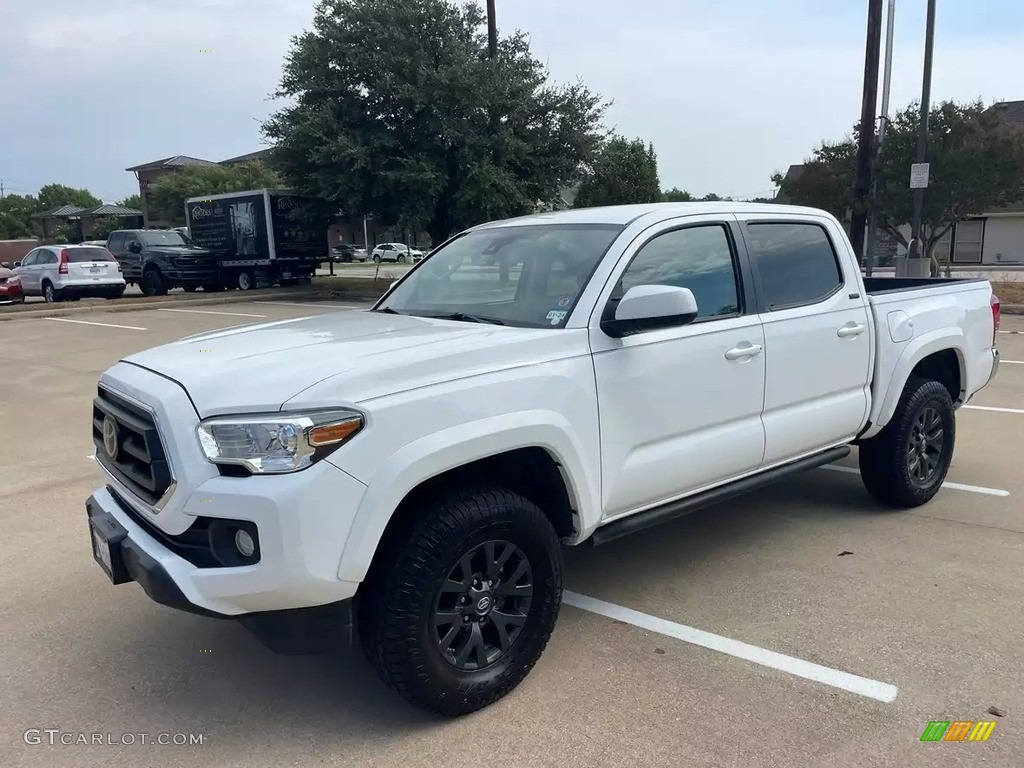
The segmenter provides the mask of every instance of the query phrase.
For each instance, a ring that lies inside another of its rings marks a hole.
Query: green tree
[[[283,182],[277,173],[258,162],[227,166],[189,166],[160,178],[150,187],[151,215],[155,211],[162,214],[174,226],[183,226],[185,222],[184,202],[188,198],[265,188],[281,187]]]
[[[663,198],[658,177],[657,158],[653,145],[645,145],[641,139],[628,140],[621,137],[613,137],[604,144],[594,160],[588,173],[582,182],[574,207],[581,208],[605,205],[658,202]]]
[[[93,195],[86,189],[73,188],[61,184],[53,183],[44,186],[39,190],[38,199],[42,210],[49,210],[66,205],[73,205],[88,209],[95,208],[102,204],[102,201]]]
[[[677,187],[673,187],[672,189],[663,191],[661,197],[662,202],[691,202],[695,199],[688,191],[682,190]]]
[[[38,200],[30,195],[7,195],[0,199],[0,240],[29,238],[37,236],[39,232],[39,224],[32,219],[33,214],[40,212],[42,208]]]
[[[106,240],[113,231],[124,228],[124,220],[116,216],[103,216],[95,219],[89,239],[92,240]]]
[[[141,197],[137,194],[133,194],[117,202],[117,205],[138,210],[142,210],[142,204]]]
[[[497,58],[487,59],[484,17],[477,5],[445,0],[319,0],[311,30],[296,38],[286,61],[278,96],[291,102],[264,124],[264,134],[276,144],[275,161],[292,190],[323,200],[329,214],[372,215],[407,228],[423,227],[437,244],[460,229],[482,221],[530,212],[577,181],[603,135],[599,125],[605,105],[581,83],[559,87],[549,84],[546,67],[531,54],[526,36],[519,32],[500,40]]]
[[[49,228],[47,237],[42,240],[48,244],[64,244],[81,242],[80,234],[77,227],[67,223],[61,223]]]
[[[938,274],[940,266],[934,256],[935,245],[960,219],[1024,199],[1024,131],[1004,120],[998,110],[986,109],[981,101],[962,104],[943,102],[930,111],[928,153],[930,168],[929,187],[925,190],[921,233],[924,255],[931,260],[932,274]],[[911,220],[914,193],[909,188],[910,165],[915,162],[919,107],[912,104],[893,117],[877,167],[878,191],[873,201],[880,228],[907,249],[909,241],[900,228]],[[790,181],[777,174],[772,178],[793,202],[824,208],[837,215],[854,209],[853,182],[855,177],[856,135],[846,141],[824,145],[815,151],[802,173]]]

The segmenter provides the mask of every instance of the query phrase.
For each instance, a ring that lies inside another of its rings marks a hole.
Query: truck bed
[[[985,278],[941,278],[877,277],[863,277],[865,288],[869,295],[883,295],[889,293],[918,290],[929,288],[944,287],[975,282],[986,282]]]

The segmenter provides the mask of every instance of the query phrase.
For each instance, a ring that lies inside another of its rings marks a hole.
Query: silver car
[[[76,300],[83,297],[99,297],[114,299],[121,297],[126,287],[119,264],[105,247],[78,245],[47,245],[31,250],[20,263],[16,263],[14,271],[20,280],[25,296],[43,296],[47,302],[55,302],[64,299]]]

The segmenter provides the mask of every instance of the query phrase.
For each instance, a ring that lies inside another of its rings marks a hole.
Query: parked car
[[[368,258],[366,250],[353,244],[340,244],[331,248],[331,262],[340,263],[365,262]]]
[[[119,263],[105,247],[67,244],[41,246],[30,251],[14,270],[20,281],[25,296],[43,296],[48,303],[65,299],[76,300],[85,297],[120,298],[124,292],[126,285]]]
[[[170,289],[181,287],[188,291],[195,291],[199,286],[210,292],[224,290],[217,259],[211,251],[196,247],[180,233],[172,230],[121,230],[113,232],[108,239],[107,247],[120,264],[126,281],[130,284],[139,284],[145,296],[165,295]]]
[[[401,243],[384,243],[375,247],[372,253],[372,258],[375,263],[394,261],[400,263],[414,263],[420,261],[424,255],[422,251],[408,246]]]
[[[25,299],[19,278],[6,262],[0,265],[0,303],[23,303]]]
[[[510,692],[533,668],[551,636],[562,595],[562,544],[606,542],[847,456],[856,443],[864,486],[883,506],[905,509],[925,504],[940,490],[954,454],[955,412],[993,379],[998,367],[999,303],[986,279],[864,279],[840,222],[822,210],[780,205],[693,203],[639,205],[568,211],[485,224],[455,237],[388,291],[370,311],[323,314],[298,320],[214,331],[126,357],[102,375],[89,426],[106,482],[86,501],[94,558],[115,584],[136,580],[155,602],[206,615],[238,618],[275,650],[300,650],[289,639],[332,648],[353,629],[383,679],[412,703],[449,716],[473,712]],[[473,256],[507,250],[519,268],[504,276],[473,263]]]

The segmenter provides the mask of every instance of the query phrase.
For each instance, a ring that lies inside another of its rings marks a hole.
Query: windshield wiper
[[[388,314],[396,315],[400,315],[404,313],[402,313],[389,307],[378,309],[372,311]]]
[[[472,315],[460,312],[455,312],[448,314],[434,316],[441,319],[445,319],[468,322],[490,324],[504,326],[504,322],[498,319]]]

